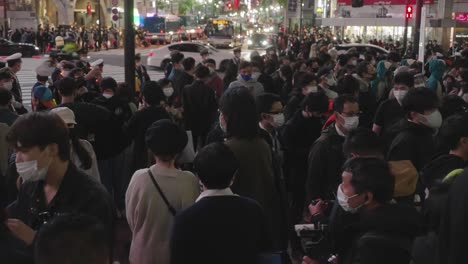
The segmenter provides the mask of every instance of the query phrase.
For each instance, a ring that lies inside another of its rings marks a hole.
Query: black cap
[[[168,119],[164,119],[154,122],[147,130],[145,136],[145,140],[147,147],[151,150],[154,155],[161,156],[174,156],[183,151],[188,142],[188,138],[186,132],[174,123]]]

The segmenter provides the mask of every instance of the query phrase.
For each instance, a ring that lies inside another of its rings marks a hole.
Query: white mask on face
[[[34,181],[44,180],[46,177],[48,170],[49,165],[43,168],[39,169],[38,168],[37,164],[37,160],[34,160],[30,161],[20,162],[16,163],[16,169],[19,175],[23,180],[23,182]]]
[[[273,126],[277,128],[283,126],[285,122],[285,117],[283,113],[278,113],[280,114],[276,114],[272,115],[273,119]]]
[[[440,127],[442,123],[442,117],[440,112],[438,111],[440,110],[437,110],[432,113],[428,115],[423,115],[426,121],[424,122],[423,120],[424,125],[431,128],[436,129],[440,128]]]
[[[169,97],[173,95],[174,91],[175,90],[171,87],[165,87],[167,88],[163,88],[163,92],[166,97]]]
[[[318,87],[316,86],[307,86],[307,92],[310,93],[317,93],[318,91]]]
[[[6,90],[11,91],[13,86],[13,82],[11,81],[4,83],[4,85],[3,85],[5,89],[8,89]]]
[[[393,90],[393,93],[396,99],[399,103],[401,106],[403,98],[405,97],[408,92],[407,90]]]
[[[344,125],[343,123],[344,128],[348,131],[350,131],[358,127],[359,125],[359,116],[348,117],[342,116],[342,117],[344,120]]]
[[[213,74],[215,71],[215,69],[210,67],[209,68],[210,74]]]
[[[109,99],[113,97],[113,94],[105,93],[103,93],[103,97],[106,97],[104,98]]]
[[[364,205],[362,204],[355,208],[350,207],[348,201],[352,198],[358,196],[358,194],[356,194],[350,197],[348,197],[343,193],[342,189],[342,185],[341,184],[338,186],[337,195],[337,199],[339,204],[343,209],[345,211],[351,213],[355,213]]]

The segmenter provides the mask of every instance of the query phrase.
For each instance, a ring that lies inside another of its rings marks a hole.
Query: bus
[[[231,48],[235,46],[234,26],[233,21],[228,19],[222,18],[211,18],[207,23],[205,30],[205,34],[208,39],[208,43],[215,47],[224,47]]]
[[[164,42],[169,43],[179,40],[179,35],[181,32],[181,20],[179,17],[172,15],[167,15],[165,16],[158,16],[148,17],[144,18],[143,23],[143,27],[145,31],[145,39],[152,44],[156,44],[156,42]]]

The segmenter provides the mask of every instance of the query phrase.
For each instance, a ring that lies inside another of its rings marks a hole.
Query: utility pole
[[[302,31],[303,23],[303,9],[304,1],[302,0],[300,2],[300,16],[299,33],[299,39],[302,40],[303,30]]]
[[[426,17],[422,18],[422,12],[423,0],[416,0],[416,15],[413,36],[413,54],[416,55],[419,53],[420,32],[421,23],[421,19],[426,19]],[[425,58],[419,58],[419,60],[423,60]],[[425,41],[424,39],[421,41]]]
[[[125,74],[125,81],[127,85],[134,94],[135,92],[135,30],[133,24],[133,16],[134,0],[124,0],[124,9],[125,39],[124,52]]]
[[[408,26],[409,22],[408,11],[409,1],[407,0],[406,2],[405,19],[404,35],[403,38],[403,50],[401,55],[404,56],[407,52],[408,33]]]

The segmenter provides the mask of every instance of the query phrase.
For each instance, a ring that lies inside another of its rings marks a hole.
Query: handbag
[[[171,205],[167,198],[158,184],[155,179],[150,169],[148,169],[148,174],[153,183],[153,184],[159,193],[161,197],[166,204],[168,208],[168,209],[173,216],[175,216],[177,212],[175,208]]]

